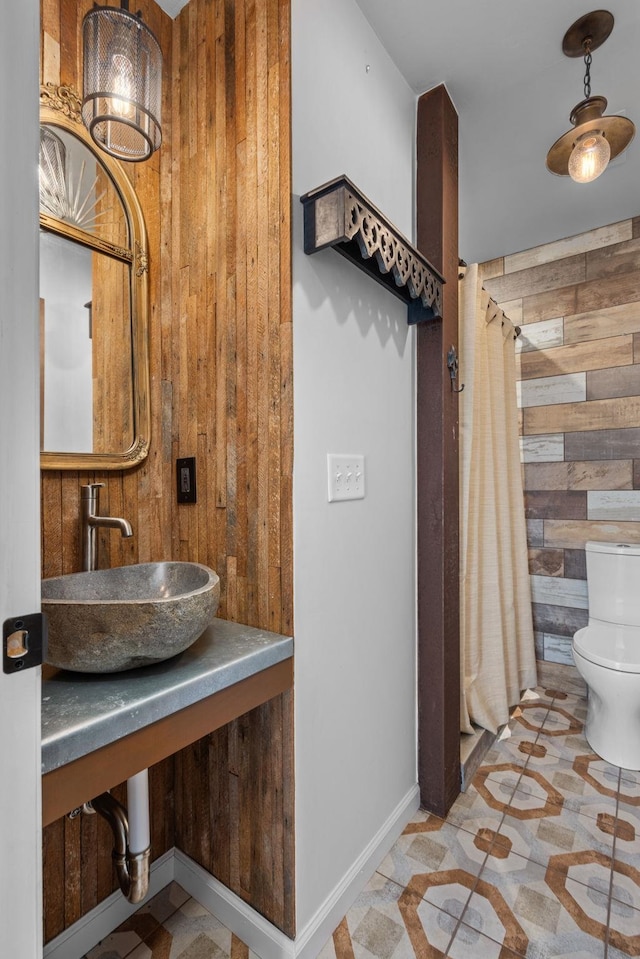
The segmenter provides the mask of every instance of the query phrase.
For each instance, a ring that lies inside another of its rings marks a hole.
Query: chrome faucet
[[[118,528],[124,538],[133,536],[133,531],[129,522],[123,518],[113,517],[102,517],[98,515],[99,505],[99,490],[106,484],[102,483],[91,483],[81,487],[81,528],[82,550],[82,571],[94,571],[97,567],[97,527]]]

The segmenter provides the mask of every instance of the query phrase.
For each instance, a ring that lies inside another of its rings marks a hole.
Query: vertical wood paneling
[[[180,305],[173,322],[185,341],[172,381],[179,384],[179,407],[173,411],[174,454],[187,455],[186,442],[196,443],[206,461],[199,465],[199,483],[204,482],[204,502],[192,510],[196,528],[179,520],[181,547],[195,560],[194,544],[224,579],[221,612],[224,616],[279,631],[291,630],[291,522],[292,410],[291,395],[289,107],[288,3],[261,0],[255,3],[208,3],[192,0],[175,23],[174,50],[178,51],[175,81],[181,106],[174,114],[174,139],[190,146],[174,160],[174,193],[180,205],[180,230],[173,229],[173,267]],[[292,783],[283,781],[292,775],[291,696],[269,702],[185,751],[176,760],[181,770],[176,777],[176,844],[287,933],[294,931],[293,894]],[[207,37],[215,37],[204,60],[188,51],[202,51]],[[190,823],[206,813],[207,828],[195,830]],[[193,103],[209,104],[208,111],[193,113]],[[194,390],[199,398],[189,413],[189,396]],[[185,348],[196,340],[197,351]],[[187,117],[195,127],[184,129]]]
[[[64,873],[65,865],[64,820],[59,820],[44,829],[43,834],[43,872],[44,876],[43,897],[44,940],[48,941],[60,934],[65,928],[64,906],[65,892]]]
[[[79,570],[79,487],[90,481],[104,482],[101,507],[132,522],[135,536],[125,541],[111,531],[100,531],[99,560],[102,567],[173,558],[204,562],[217,570],[222,581],[220,616],[290,634],[293,620],[291,483],[293,452],[290,202],[290,0],[191,0],[173,22],[150,0],[141,0],[142,15],[159,38],[165,55],[162,148],[151,160],[128,169],[143,209],[148,233],[150,269],[150,399],[152,430],[149,458],[137,468],[123,473],[43,473],[43,576]],[[293,762],[293,701],[286,693],[151,770],[153,858],[177,844],[289,935],[294,935]],[[45,937],[47,941],[115,889],[109,828],[101,821],[77,826],[54,823],[45,830]],[[43,0],[43,76],[80,88],[80,23],[92,0]],[[177,506],[175,502],[175,457],[197,455],[198,504]]]
[[[81,833],[81,847],[84,859],[80,892],[81,898],[81,906],[80,910],[83,915],[97,905],[98,901],[98,816],[83,816],[80,823]]]
[[[65,871],[65,927],[71,925],[81,917],[80,891],[82,883],[81,852],[81,819],[78,815],[75,819],[64,818]]]

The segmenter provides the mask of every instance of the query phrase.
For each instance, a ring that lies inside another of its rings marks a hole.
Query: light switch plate
[[[357,454],[328,454],[327,458],[328,468],[328,502],[361,499],[365,498],[365,473],[364,456]]]
[[[179,503],[197,503],[196,478],[196,462],[195,457],[183,457],[176,460],[177,502]]]

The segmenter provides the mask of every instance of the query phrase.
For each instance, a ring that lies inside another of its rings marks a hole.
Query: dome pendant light
[[[120,160],[138,162],[148,159],[161,143],[162,53],[157,39],[140,17],[129,12],[129,0],[122,0],[122,7],[96,6],[86,14],[83,23],[83,85],[82,119],[92,138],[101,149]]]
[[[592,50],[597,49],[609,36],[613,28],[614,18],[608,11],[598,10],[584,16],[572,25],[563,37],[563,53],[569,57],[583,56],[585,64],[584,89],[585,99],[575,106],[569,116],[573,128],[557,140],[549,150],[546,160],[547,168],[554,174],[564,176],[569,175],[575,182],[584,183],[593,181],[603,173],[610,161],[624,151],[634,137],[635,127],[631,120],[620,116],[603,116],[607,106],[607,98],[591,95],[591,75]]]

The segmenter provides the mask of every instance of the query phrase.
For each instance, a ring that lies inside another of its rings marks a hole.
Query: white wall
[[[405,235],[412,236],[415,97],[382,48],[353,0],[292,0],[293,153],[294,483],[297,927],[300,934],[416,783],[415,666],[414,334],[407,326],[405,305],[331,249],[308,257],[302,252],[302,211],[298,196],[344,172]],[[361,501],[327,503],[327,456],[328,452],[365,454],[367,496]]]

